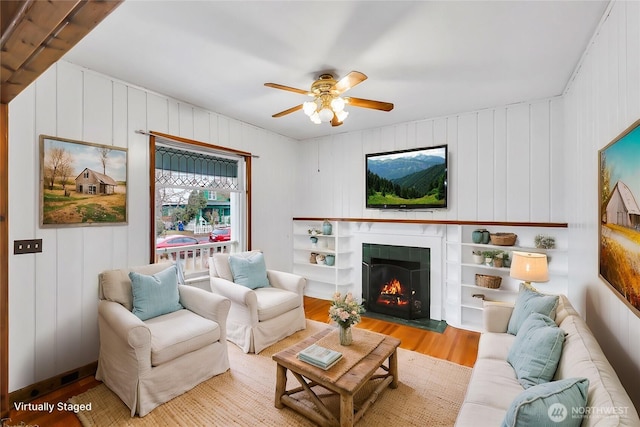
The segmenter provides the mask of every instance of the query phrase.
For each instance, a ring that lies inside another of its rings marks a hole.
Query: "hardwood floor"
[[[476,361],[479,338],[479,333],[458,329],[448,326],[443,334],[364,317],[358,327],[397,337],[402,341],[401,348],[418,352],[466,366],[472,367]],[[12,406],[10,413],[10,420],[6,420],[2,425],[34,425],[52,427],[81,427],[80,422],[73,412],[55,410],[50,414],[45,412],[31,411],[18,411]],[[100,384],[94,377],[87,377],[37,399],[30,403],[49,403],[55,405]],[[305,297],[305,312],[308,319],[324,322],[328,322],[329,301]]]

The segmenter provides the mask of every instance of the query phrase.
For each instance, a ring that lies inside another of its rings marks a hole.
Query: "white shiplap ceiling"
[[[62,59],[145,88],[295,139],[303,139],[382,126],[560,95],[564,89],[607,8],[608,1],[294,1],[147,1],[127,0]],[[386,112],[350,107],[350,115],[342,126],[333,128],[329,124],[313,125],[301,110],[281,118],[271,118],[273,114],[308,100],[304,95],[264,87],[266,81],[307,90],[320,72],[333,71],[339,78],[352,70],[362,71],[370,78],[346,93],[351,96],[395,103],[394,111]]]

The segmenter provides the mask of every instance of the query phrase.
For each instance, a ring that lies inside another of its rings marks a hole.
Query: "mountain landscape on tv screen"
[[[425,205],[433,206],[444,205],[445,201],[445,193],[446,167],[444,158],[437,156],[423,155],[411,156],[413,157],[383,158],[379,159],[369,158],[367,164],[367,204],[372,206]]]

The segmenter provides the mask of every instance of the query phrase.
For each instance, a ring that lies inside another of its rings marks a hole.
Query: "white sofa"
[[[555,322],[566,334],[559,363],[553,381],[570,378],[585,377],[589,380],[588,397],[581,426],[585,427],[622,426],[640,426],[638,414],[625,390],[587,325],[570,304],[567,298],[561,294],[556,312]],[[473,369],[471,379],[456,423],[457,427],[500,426],[512,402],[524,389],[516,377],[514,369],[506,360],[516,336],[506,333],[514,305],[506,303],[484,301],[484,323],[485,331],[480,338],[477,361]],[[556,425],[548,419],[541,418],[539,425]]]

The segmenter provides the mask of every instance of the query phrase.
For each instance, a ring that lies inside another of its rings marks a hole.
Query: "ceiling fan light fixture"
[[[391,103],[366,99],[340,96],[345,92],[367,79],[366,75],[357,71],[352,71],[337,81],[331,73],[323,73],[312,84],[310,90],[299,89],[274,83],[264,83],[268,87],[293,92],[307,96],[313,97],[313,101],[307,101],[271,116],[277,118],[301,110],[308,116],[313,123],[329,123],[333,126],[340,126],[350,113],[343,110],[347,105],[357,107],[390,112],[395,106]]]
[[[315,113],[317,108],[317,104],[313,101],[307,101],[303,103],[303,110],[306,115],[310,117],[311,117],[311,115]]]
[[[319,111],[318,115],[322,123],[323,122],[329,122],[333,119],[334,113],[330,108],[324,107]]]

